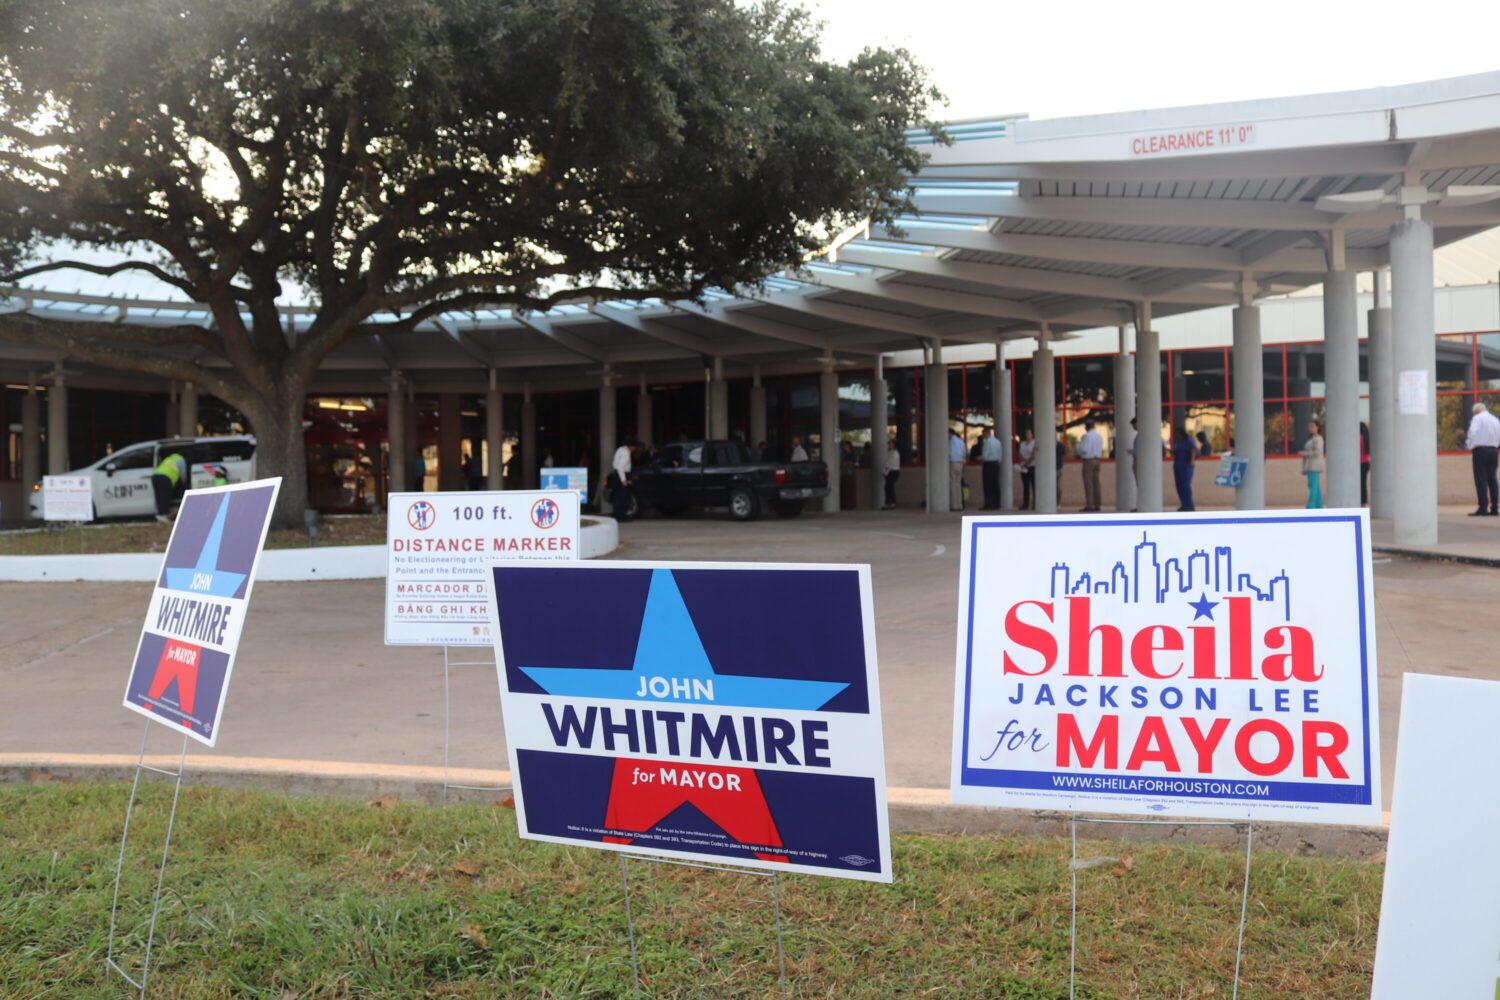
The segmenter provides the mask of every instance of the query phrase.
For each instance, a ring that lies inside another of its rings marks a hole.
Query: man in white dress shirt
[[[1102,437],[1095,429],[1094,420],[1085,420],[1085,432],[1076,447],[1076,454],[1081,461],[1085,504],[1083,512],[1101,511],[1100,463],[1103,449]]]
[[[618,522],[630,521],[630,509],[633,491],[630,481],[633,454],[636,446],[634,442],[627,441],[617,448],[612,460],[612,468],[617,480],[612,497],[613,507],[613,515]]]
[[[1472,409],[1473,416],[1467,432],[1466,445],[1471,451],[1471,459],[1478,502],[1478,508],[1469,516],[1496,516],[1500,509],[1500,485],[1497,481],[1497,450],[1500,446],[1500,418],[1489,412],[1483,403],[1475,403]]]

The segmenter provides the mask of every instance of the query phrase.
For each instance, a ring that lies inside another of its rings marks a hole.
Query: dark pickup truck
[[[637,456],[631,479],[635,489],[633,512],[652,508],[667,516],[676,516],[689,507],[726,507],[734,520],[750,521],[768,508],[784,518],[799,515],[805,500],[828,495],[827,469],[822,461],[788,462],[754,462],[747,444],[739,441],[710,440],[675,443],[662,446],[648,456]]]

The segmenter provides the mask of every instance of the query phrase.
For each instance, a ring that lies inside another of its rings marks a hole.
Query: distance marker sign
[[[1378,825],[1381,818],[1373,617],[1368,518],[1364,511],[1071,517],[963,519],[952,785],[954,802],[1020,808]]]
[[[566,489],[534,491],[399,493],[389,495],[385,641],[387,645],[476,646],[491,644],[486,565],[492,559],[551,561],[580,559],[581,509],[579,493]]]
[[[124,699],[124,707],[179,730],[212,748],[215,743],[258,563],[281,479],[277,478],[186,492],[175,521],[138,644]]]
[[[892,880],[869,570],[868,566],[622,562],[545,566],[510,563],[491,566],[501,698],[521,835],[532,839],[665,857],[887,882]]]

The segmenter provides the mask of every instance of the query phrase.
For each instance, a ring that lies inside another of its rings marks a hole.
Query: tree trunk
[[[257,440],[256,455],[256,474],[262,478],[281,476],[283,480],[272,520],[272,528],[300,529],[304,527],[304,512],[308,506],[307,462],[303,425],[306,391],[301,380],[283,376],[274,395],[257,397],[249,401],[245,411]]]

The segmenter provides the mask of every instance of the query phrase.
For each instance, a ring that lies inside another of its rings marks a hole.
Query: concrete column
[[[870,406],[870,467],[869,480],[871,489],[870,508],[879,511],[884,505],[884,480],[889,438],[888,429],[887,384],[883,375],[883,356],[876,355],[870,386],[871,399]]]
[[[723,371],[723,359],[716,356],[713,361],[709,414],[710,432],[708,436],[712,439],[727,439],[729,435],[728,408],[728,393]]]
[[[1356,273],[1346,270],[1329,270],[1324,279],[1325,403],[1326,425],[1324,434],[1328,468],[1326,484],[1327,506],[1333,508],[1359,507],[1359,391]]]
[[[177,382],[174,380],[169,383],[169,389],[166,406],[164,428],[166,437],[171,438],[181,437],[181,405]]]
[[[1163,507],[1162,458],[1163,451],[1161,434],[1162,414],[1159,336],[1151,327],[1149,303],[1141,303],[1136,324],[1136,413],[1139,433],[1136,450],[1137,482],[1137,507],[1142,512],[1160,512]]]
[[[599,460],[596,467],[593,497],[602,497],[604,492],[604,482],[612,468],[613,455],[617,447],[617,394],[612,373],[607,366],[603,376],[603,383],[599,391]]]
[[[1135,434],[1129,423],[1136,413],[1136,391],[1134,361],[1130,352],[1127,328],[1123,324],[1118,327],[1118,349],[1113,364],[1115,451],[1116,506],[1118,511],[1127,512],[1137,509],[1137,493],[1134,464],[1130,450]]]
[[[1057,428],[1056,395],[1054,372],[1054,356],[1049,346],[1049,332],[1044,328],[1039,334],[1039,345],[1032,358],[1033,428],[1036,443],[1034,483],[1036,498],[1036,511],[1040,514],[1057,514],[1057,484],[1061,471],[1056,460]]]
[[[21,477],[23,490],[29,490],[31,485],[40,481],[42,475],[41,466],[41,401],[36,391],[34,374],[28,376],[28,388],[22,399]]]
[[[841,466],[841,452],[839,437],[837,384],[838,379],[831,356],[823,360],[823,371],[820,377],[820,426],[821,456],[828,469],[829,492],[823,499],[823,512],[837,512],[840,508]]]
[[[649,445],[653,439],[653,402],[644,372],[640,377],[638,398],[636,410],[637,416],[636,436],[638,440]]]
[[[48,474],[60,475],[70,470],[70,460],[68,444],[68,412],[66,383],[60,366],[55,366],[47,398],[48,415],[47,428]]]
[[[759,444],[767,440],[767,424],[766,391],[761,379],[760,369],[758,365],[753,368],[749,402],[750,436],[750,445],[752,449],[758,448]]]
[[[416,476],[409,470],[414,459],[422,455],[420,421],[413,382],[405,381],[403,386],[405,390],[405,406],[403,411],[405,432],[405,450],[402,456],[403,465],[409,469],[405,474],[410,491],[421,492],[426,490],[425,476]]]
[[[1403,187],[1400,194],[1406,217],[1392,227],[1390,244],[1392,321],[1392,364],[1397,392],[1391,467],[1399,470],[1393,502],[1394,538],[1396,545],[1432,545],[1438,542],[1436,471],[1435,363],[1433,271],[1433,234],[1431,224],[1421,217],[1420,206],[1426,195],[1425,189]]]
[[[490,368],[486,397],[486,429],[485,438],[488,461],[486,473],[486,486],[490,491],[504,489],[503,473],[504,457],[503,395],[498,386],[498,369]]]
[[[462,406],[460,393],[444,393],[439,395],[439,402],[438,489],[442,491],[455,491],[465,489],[467,485],[462,470]]]
[[[408,434],[407,400],[405,387],[399,371],[395,371],[388,380],[389,388],[387,400],[387,433],[388,437],[387,460],[388,492],[396,493],[410,491],[413,486],[409,483],[408,464],[411,445]]]
[[[184,382],[179,397],[179,428],[178,433],[184,437],[198,437],[199,425],[199,406],[198,395],[195,384],[188,382]]]
[[[1232,369],[1234,455],[1248,460],[1243,483],[1236,492],[1236,507],[1242,510],[1260,510],[1265,508],[1265,448],[1263,358],[1259,308],[1250,304],[1250,295],[1242,293],[1242,304],[1232,311],[1233,340]]]
[[[996,360],[992,377],[992,408],[996,438],[1001,442],[1000,489],[1000,505],[1002,510],[1014,508],[1014,433],[1011,380],[1009,367],[1005,363],[1005,346],[1003,342],[996,346]]]
[[[1370,444],[1371,463],[1370,494],[1371,517],[1389,519],[1392,515],[1396,479],[1393,454],[1393,423],[1395,415],[1394,378],[1392,363],[1392,314],[1386,289],[1386,274],[1383,270],[1374,271],[1374,291],[1373,308],[1368,311],[1369,346]]]
[[[926,509],[929,514],[948,513],[950,506],[947,441],[949,413],[947,372],[942,362],[941,341],[935,339],[932,343],[932,362],[927,365],[924,372],[924,427],[926,474]]]
[[[537,488],[539,481],[537,475],[539,459],[537,452],[536,419],[535,405],[531,398],[529,383],[525,383],[524,388],[523,401],[521,409],[521,445],[522,453],[520,489],[530,490]]]

